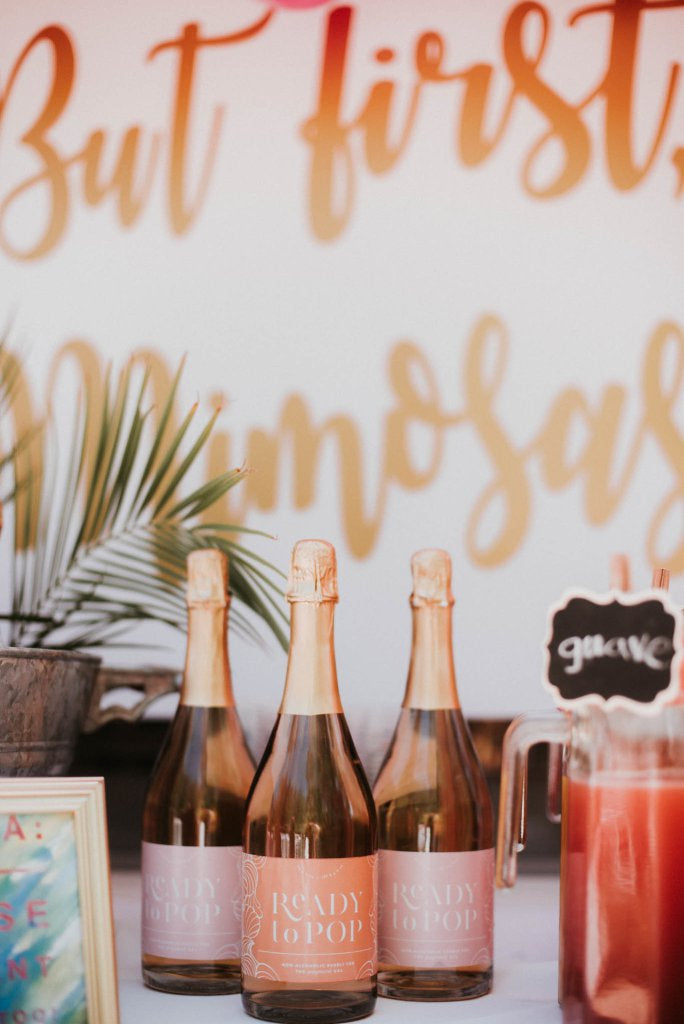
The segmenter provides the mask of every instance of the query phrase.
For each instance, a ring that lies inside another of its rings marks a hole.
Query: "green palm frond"
[[[231,589],[235,599],[230,621],[237,632],[252,639],[260,638],[253,619],[261,619],[284,647],[286,640],[278,570],[237,541],[240,534],[260,534],[231,523],[201,523],[197,519],[246,477],[245,468],[230,469],[207,482],[191,485],[191,474],[216,422],[217,411],[202,425],[196,427],[197,405],[193,406],[177,428],[173,422],[182,363],[156,420],[147,404],[149,372],[136,385],[129,366],[114,380],[107,378],[101,409],[94,409],[87,398],[77,411],[66,456],[51,457],[54,440],[49,429],[41,439],[43,456],[25,474],[22,506],[15,505],[12,610],[4,617],[9,623],[9,643],[14,646],[86,648],[116,645],[132,623],[151,619],[184,630],[186,619],[184,597],[187,553],[198,547],[218,547],[229,556]],[[14,487],[19,484],[20,460],[13,451]],[[0,359],[0,415],[2,411],[2,367]]]
[[[21,365],[8,346],[6,333],[0,336],[0,423],[4,424],[10,419],[13,404],[19,397],[21,374]],[[4,477],[4,471],[13,464],[15,460],[25,454],[28,448],[36,439],[40,432],[40,425],[35,425],[30,429],[21,431],[13,430],[7,449],[0,449],[0,473]],[[21,476],[17,479],[13,478],[9,490],[3,490],[0,500],[4,503],[12,500],[26,482]]]

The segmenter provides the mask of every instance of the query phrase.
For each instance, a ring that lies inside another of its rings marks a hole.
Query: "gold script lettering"
[[[684,439],[674,417],[678,402],[680,409],[684,378],[684,331],[677,324],[667,322],[660,325],[655,332],[646,353],[643,376],[644,425],[653,435],[668,463],[674,479],[674,485],[655,512],[647,539],[648,555],[654,565],[671,565],[674,572],[684,572],[684,530],[674,546],[665,547],[661,536],[669,522],[668,518],[678,507],[679,515],[676,521],[681,526],[684,508]],[[672,358],[667,365],[668,348]]]
[[[223,107],[217,107],[214,112],[206,155],[194,203],[187,204],[185,194],[186,162],[193,87],[197,54],[201,49],[219,47],[245,41],[260,33],[270,20],[273,12],[269,11],[256,22],[238,32],[212,37],[202,37],[197,23],[187,24],[178,38],[162,42],[151,49],[147,58],[152,61],[160,52],[177,50],[179,55],[175,99],[172,120],[171,143],[171,157],[169,165],[168,184],[169,214],[172,227],[176,234],[184,234],[194,221],[206,196],[216,155],[223,116]]]
[[[654,563],[668,562],[674,572],[684,572],[684,529],[665,559],[662,536],[674,509],[684,503],[684,440],[673,415],[684,385],[684,331],[675,324],[661,324],[653,333],[646,348],[641,396],[631,396],[624,386],[608,383],[593,404],[575,387],[564,388],[552,399],[538,430],[524,443],[516,442],[497,410],[497,400],[504,387],[509,350],[508,332],[500,319],[488,314],[477,321],[465,344],[462,378],[464,396],[461,407],[447,407],[439,390],[438,378],[422,350],[412,342],[398,342],[390,352],[387,372],[394,402],[383,420],[379,482],[370,503],[364,483],[361,433],[351,417],[338,413],[316,426],[302,395],[287,397],[275,429],[249,428],[245,443],[248,464],[253,471],[241,489],[240,506],[230,508],[232,521],[244,521],[252,508],[268,513],[286,504],[282,486],[285,469],[290,463],[294,507],[307,508],[315,505],[323,442],[333,444],[338,464],[340,514],[347,543],[356,557],[366,557],[374,548],[391,503],[393,485],[405,491],[426,489],[445,471],[445,442],[448,432],[468,427],[492,469],[489,481],[473,499],[465,527],[465,546],[472,563],[492,569],[513,556],[531,532],[536,474],[547,492],[560,492],[577,481],[582,485],[584,517],[591,526],[610,522],[626,500],[647,440],[656,446],[674,477],[673,487],[659,505],[649,526],[646,551]],[[417,466],[410,444],[414,429],[428,432],[428,465]],[[643,410],[635,428],[628,427],[628,404],[637,397]],[[230,439],[219,429],[216,440],[221,455],[230,450]],[[668,354],[677,361],[674,377],[666,373],[665,361]],[[212,473],[225,468],[225,460],[211,465]],[[490,526],[497,511],[496,531]]]
[[[362,431],[350,416],[337,411],[316,425],[303,395],[289,395],[285,400],[275,429],[252,425],[243,444],[251,472],[227,505],[211,510],[210,518],[244,524],[251,510],[275,511],[291,497],[295,509],[311,508],[317,501],[321,460],[327,450],[336,458],[340,512],[345,538],[352,553],[363,558],[372,553],[391,508],[393,490],[414,491],[426,489],[442,474],[455,472],[446,462],[446,439],[455,430],[476,441],[490,468],[490,477],[479,493],[464,491],[471,504],[464,528],[466,553],[474,564],[491,569],[513,557],[531,531],[536,491],[560,492],[576,482],[582,486],[584,518],[591,526],[609,522],[624,504],[645,451],[658,453],[673,482],[665,496],[652,495],[653,513],[646,536],[646,551],[653,564],[667,563],[674,572],[684,572],[684,436],[675,416],[684,390],[684,330],[672,321],[657,325],[645,349],[640,392],[631,395],[626,387],[610,382],[591,403],[577,387],[565,387],[550,402],[539,427],[524,443],[514,440],[496,405],[504,390],[509,350],[508,330],[500,319],[489,313],[477,320],[464,345],[461,404],[450,407],[443,398],[438,376],[424,352],[414,342],[400,341],[391,348],[387,367],[392,402],[382,422],[378,483],[369,495]],[[51,389],[65,360],[74,359],[92,402],[101,401],[106,374],[101,358],[92,344],[75,340],[62,347],[50,366]],[[152,417],[157,417],[172,378],[163,355],[140,350],[130,360],[150,366],[150,385],[157,396]],[[206,479],[226,469],[235,441],[225,429],[215,429],[206,464]],[[16,430],[24,430],[31,420],[33,406],[28,382],[20,371]],[[32,448],[22,453],[24,474],[30,474],[40,449]],[[285,494],[283,485],[288,464],[291,475],[291,496]],[[422,459],[417,459],[412,440],[420,432]],[[628,415],[630,403],[639,402],[638,416]],[[93,458],[95,438],[91,437],[88,458]],[[458,480],[462,494],[468,479]],[[496,530],[490,525],[496,512]],[[50,391],[53,405],[58,395]]]
[[[582,7],[569,18],[569,29],[594,15],[605,14],[611,18],[610,44],[600,82],[575,104],[539,73],[552,27],[550,8],[534,0],[525,0],[509,10],[502,32],[502,68],[482,62],[447,70],[445,35],[435,31],[422,32],[413,49],[415,77],[398,141],[392,147],[388,142],[388,126],[397,116],[396,88],[388,78],[370,84],[359,113],[350,116],[344,109],[352,37],[354,8],[347,4],[333,8],[328,17],[316,111],[302,124],[302,135],[310,150],[309,191],[309,218],[314,235],[322,241],[336,240],[348,225],[353,209],[362,159],[368,172],[382,175],[395,166],[408,147],[418,118],[419,97],[426,88],[457,83],[462,87],[462,102],[456,121],[457,154],[464,167],[475,167],[490,158],[504,137],[516,104],[532,104],[547,124],[523,157],[521,178],[526,194],[543,201],[568,193],[582,180],[590,164],[592,149],[602,146],[611,183],[622,191],[635,188],[652,169],[663,144],[673,113],[681,69],[676,63],[669,68],[664,95],[646,157],[639,166],[634,159],[635,110],[638,81],[636,73],[642,14],[684,8],[684,0],[622,0]],[[595,103],[605,106],[602,136],[593,139],[583,113]],[[491,118],[492,87],[497,74],[507,76],[508,89],[498,117]],[[557,168],[541,181],[539,166],[550,143],[561,153]],[[376,60],[386,66],[395,58],[392,49],[376,50]],[[537,42],[531,52],[529,28],[536,27]],[[494,130],[487,134],[485,120],[497,122]]]
[[[671,66],[665,95],[650,150],[641,168],[633,160],[635,84],[635,72],[640,34],[641,15],[645,12],[680,8],[684,7],[684,0],[614,0],[610,3],[592,5],[579,9],[570,20],[570,26],[575,25],[579,20],[595,14],[607,14],[612,17],[611,45],[606,73],[598,89],[585,100],[583,106],[599,95],[605,100],[605,147],[609,172],[613,183],[619,190],[629,190],[639,184],[650,170],[662,144],[666,128],[671,115],[681,68],[678,63]]]
[[[72,205],[78,193],[73,179],[80,169],[83,202],[95,207],[112,194],[116,202],[117,217],[122,227],[130,227],[139,219],[150,197],[159,163],[161,133],[146,132],[143,125],[132,125],[123,132],[112,172],[106,180],[102,169],[111,134],[104,127],[91,130],[80,149],[68,153],[59,149],[54,137],[72,96],[77,72],[75,45],[66,29],[53,24],[38,32],[25,46],[11,70],[4,91],[0,96],[0,124],[17,80],[29,56],[44,43],[51,47],[52,65],[45,99],[36,118],[19,140],[38,161],[38,170],[15,185],[0,201],[0,248],[17,260],[35,260],[47,255],[60,243],[67,229]],[[242,42],[261,32],[273,15],[270,10],[245,29],[221,36],[203,38],[196,23],[186,25],[178,38],[158,43],[147,56],[151,60],[164,51],[178,51],[178,67],[171,116],[167,187],[169,223],[174,234],[182,235],[190,229],[205,202],[218,147],[224,108],[215,108],[199,182],[193,201],[187,197],[186,167],[197,56],[201,49]],[[37,237],[29,244],[18,245],[10,237],[6,222],[21,200],[43,190],[47,191],[46,213]]]
[[[490,159],[504,139],[517,105],[533,105],[546,125],[521,156],[521,183],[527,195],[543,201],[568,193],[584,178],[593,157],[604,154],[609,183],[623,192],[636,188],[654,168],[673,120],[682,68],[677,62],[662,71],[649,65],[649,76],[663,75],[663,92],[652,118],[647,147],[637,145],[635,119],[640,81],[638,70],[644,18],[684,8],[684,0],[616,0],[579,7],[568,20],[568,32],[581,23],[610,18],[610,41],[597,83],[573,103],[540,71],[554,24],[551,5],[525,0],[511,7],[502,26],[500,64],[479,61],[448,69],[446,34],[431,30],[418,34],[413,53],[413,77],[401,89],[389,73],[397,55],[390,46],[377,46],[372,58],[387,74],[368,81],[356,111],[345,110],[347,89],[355,10],[350,3],[333,7],[327,19],[315,110],[302,124],[302,135],[309,148],[308,214],[314,236],[326,242],[339,238],[352,217],[361,169],[380,176],[389,173],[407,152],[419,121],[421,99],[428,88],[460,88],[460,103],[455,118],[455,151],[462,165],[471,169]],[[29,55],[48,46],[52,60],[45,97],[37,115],[19,141],[39,167],[0,197],[0,247],[15,260],[34,260],[49,254],[64,237],[75,200],[94,206],[112,196],[120,226],[130,227],[142,216],[159,175],[163,135],[138,123],[125,129],[118,140],[105,126],[92,129],[78,149],[66,151],[59,143],[60,120],[72,103],[77,74],[76,48],[67,30],[51,24],[32,37],[12,67],[0,99],[0,122]],[[188,169],[197,67],[201,50],[240,43],[259,35],[274,15],[271,9],[247,27],[223,35],[203,36],[198,23],[187,23],[176,37],[159,42],[148,51],[148,62],[167,52],[176,56],[166,167],[167,216],[171,231],[179,236],[189,231],[206,203],[217,160],[225,107],[214,106],[193,196],[189,194]],[[7,222],[21,223],[20,203],[43,191],[47,198],[37,236],[29,242],[13,238]],[[670,155],[679,176],[674,195],[684,195],[684,149],[680,144]],[[504,79],[503,100],[493,113],[496,76]],[[601,128],[591,130],[595,120],[584,116],[596,104],[602,109]],[[560,155],[549,172],[544,158],[550,146]],[[112,172],[104,176],[105,154],[113,148]],[[634,151],[646,148],[645,156],[638,162]]]

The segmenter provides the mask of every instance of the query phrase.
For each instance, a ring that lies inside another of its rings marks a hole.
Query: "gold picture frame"
[[[0,1009],[8,1019],[44,1020],[72,1024],[119,1024],[118,992],[105,807],[104,782],[101,778],[0,778]]]

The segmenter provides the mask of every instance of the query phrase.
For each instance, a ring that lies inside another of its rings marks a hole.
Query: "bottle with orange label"
[[[244,832],[242,994],[245,1010],[257,1019],[276,1021],[340,1022],[362,1018],[372,1012],[376,999],[376,820],[372,795],[350,735],[339,698],[333,639],[333,616],[338,595],[335,549],[324,541],[301,541],[294,547],[287,593],[291,608],[291,637],[285,688],[277,720],[249,794]]]
[[[461,1000],[483,995],[491,989],[492,971],[494,851],[492,809],[486,782],[458,701],[452,647],[451,561],[446,551],[431,549],[417,552],[412,558],[413,588],[412,596],[413,640],[407,686],[398,723],[374,789],[379,825],[379,994],[391,998],[415,1000]]]
[[[144,809],[142,861],[143,895],[142,932],[142,968],[145,985],[165,992],[191,994],[219,994],[239,991],[240,965],[241,892],[240,871],[242,829],[246,796],[254,773],[254,765],[243,734],[233,697],[227,647],[227,559],[221,551],[210,549],[193,551],[188,558],[188,633],[186,663],[179,705],[150,781]]]

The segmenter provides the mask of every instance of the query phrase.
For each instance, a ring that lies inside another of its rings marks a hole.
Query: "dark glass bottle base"
[[[491,991],[493,971],[491,967],[485,970],[414,970],[410,969],[382,970],[378,972],[378,994],[386,998],[414,1001],[451,1001],[473,999],[484,995]]]
[[[360,1019],[372,1014],[376,1001],[376,993],[336,992],[301,989],[289,991],[285,990],[255,993],[243,993],[242,1000],[245,1011],[251,1016],[260,1020],[298,1024],[305,1020],[310,1024],[332,1024]]]
[[[210,965],[194,964],[184,964],[143,966],[142,973],[144,982],[147,987],[160,991],[173,994],[200,995],[211,995],[234,994],[240,992],[240,967],[219,969]]]

